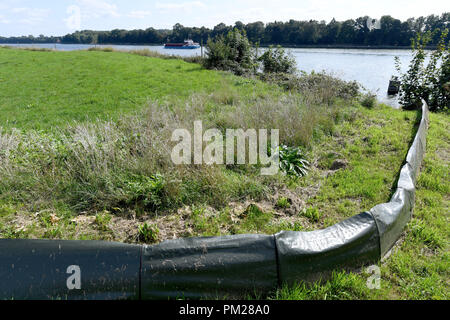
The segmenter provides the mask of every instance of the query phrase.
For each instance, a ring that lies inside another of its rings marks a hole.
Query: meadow
[[[166,60],[119,52],[111,53],[100,51],[57,52],[46,50],[18,50],[2,48],[0,52],[0,98],[2,109],[0,120],[2,127],[44,130],[76,121],[83,122],[98,119],[116,119],[119,114],[135,111],[144,106],[147,101],[171,98],[186,98],[193,92],[212,92],[224,82],[239,82],[239,79],[203,69],[198,64],[190,64],[180,60]],[[240,91],[245,94],[253,89],[249,86],[242,86]]]
[[[0,48],[0,217],[0,238],[35,238],[107,240],[149,244],[180,237],[251,233],[274,233],[281,230],[307,231],[326,227],[389,200],[420,117],[420,112],[395,110],[382,104],[365,102],[364,98],[340,96],[336,86],[314,81],[304,91],[286,91],[276,85],[249,78],[238,77],[228,73],[206,70],[197,64],[175,59],[163,59],[144,52],[85,51],[65,52],[20,50]],[[419,182],[415,215],[397,252],[382,266],[384,283],[389,284],[381,290],[371,291],[365,287],[364,274],[337,274],[331,281],[311,286],[301,284],[298,288],[284,288],[273,296],[278,299],[448,298],[448,183],[449,115],[432,113],[428,152]],[[293,177],[284,175],[260,176],[259,166],[239,165],[217,166],[175,166],[170,159],[172,131],[178,128],[191,129],[195,120],[202,120],[206,128],[280,129],[280,142],[290,147],[300,147],[312,166],[306,177]]]

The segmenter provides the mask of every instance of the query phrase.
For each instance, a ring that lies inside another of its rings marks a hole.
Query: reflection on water
[[[410,50],[347,49],[314,49],[296,48],[290,50],[296,60],[299,69],[307,72],[316,71],[316,72],[325,71],[347,81],[358,81],[366,90],[376,94],[379,100],[394,107],[399,107],[397,97],[387,95],[387,89],[391,76],[396,74],[394,57],[398,56],[401,62],[403,72],[406,71],[412,56]],[[184,56],[199,56],[201,53],[201,49],[188,50],[178,49],[165,50],[163,46],[99,45],[97,47],[111,47],[124,50],[148,49],[166,54]],[[21,44],[11,46],[47,48],[65,51],[80,50],[86,50],[94,45],[47,44]]]

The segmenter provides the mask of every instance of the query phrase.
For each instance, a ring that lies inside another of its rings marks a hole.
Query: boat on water
[[[200,48],[200,44],[195,42],[192,40],[186,40],[182,43],[166,43],[165,45],[165,49],[196,49]]]
[[[400,80],[396,76],[392,76],[390,82],[389,81],[388,91],[388,95],[395,95],[399,93],[400,88],[401,84]]]

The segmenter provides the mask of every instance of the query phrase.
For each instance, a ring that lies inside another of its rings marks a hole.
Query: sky
[[[260,0],[100,0],[0,0],[0,36],[38,35],[42,34],[59,36],[79,30],[145,29],[151,27],[158,29],[171,29],[177,22],[185,26],[212,27],[222,22],[230,25],[238,21],[245,23],[259,21],[266,22],[296,20],[324,20],[328,22],[333,18],[342,21],[367,15],[373,18],[379,18],[383,15],[390,15],[398,19],[405,20],[411,17],[417,17],[432,14],[439,14],[450,11],[450,7],[447,0],[333,0],[278,0],[274,1]]]

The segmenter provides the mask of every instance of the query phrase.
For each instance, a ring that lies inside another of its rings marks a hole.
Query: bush
[[[272,45],[268,50],[266,50],[262,56],[258,58],[258,61],[262,62],[262,65],[264,73],[275,73],[292,74],[296,72],[296,63],[295,59],[292,55],[288,53],[280,46],[277,46],[275,49]]]
[[[342,80],[324,72],[318,73],[312,72],[310,75],[304,72],[299,76],[294,74],[278,73],[267,73],[260,76],[261,80],[279,85],[286,90],[300,92],[313,103],[319,104],[324,103],[330,105],[334,103],[337,98],[339,99],[350,100],[356,98],[359,94],[360,85],[355,81],[349,82]]]
[[[360,102],[362,106],[363,106],[369,109],[373,109],[376,105],[377,99],[376,100],[376,95],[372,93],[368,93],[363,95]]]
[[[450,106],[450,93],[448,83],[450,80],[450,47],[445,41],[448,33],[447,29],[442,32],[439,44],[436,50],[428,53],[424,50],[434,35],[434,33],[429,32],[422,34],[419,33],[412,44],[413,54],[413,58],[409,66],[409,70],[405,74],[401,74],[400,99],[400,103],[407,109],[414,109],[420,107],[422,99],[426,101],[429,107],[430,111],[448,110]],[[396,56],[396,67],[399,73],[401,73],[399,60]],[[424,65],[426,60],[428,60],[428,64]]]
[[[207,45],[206,57],[203,63],[206,68],[230,71],[238,75],[242,75],[252,73],[256,70],[254,59],[254,51],[244,32],[237,29],[234,29],[225,36],[220,35],[215,40],[209,39]]]

